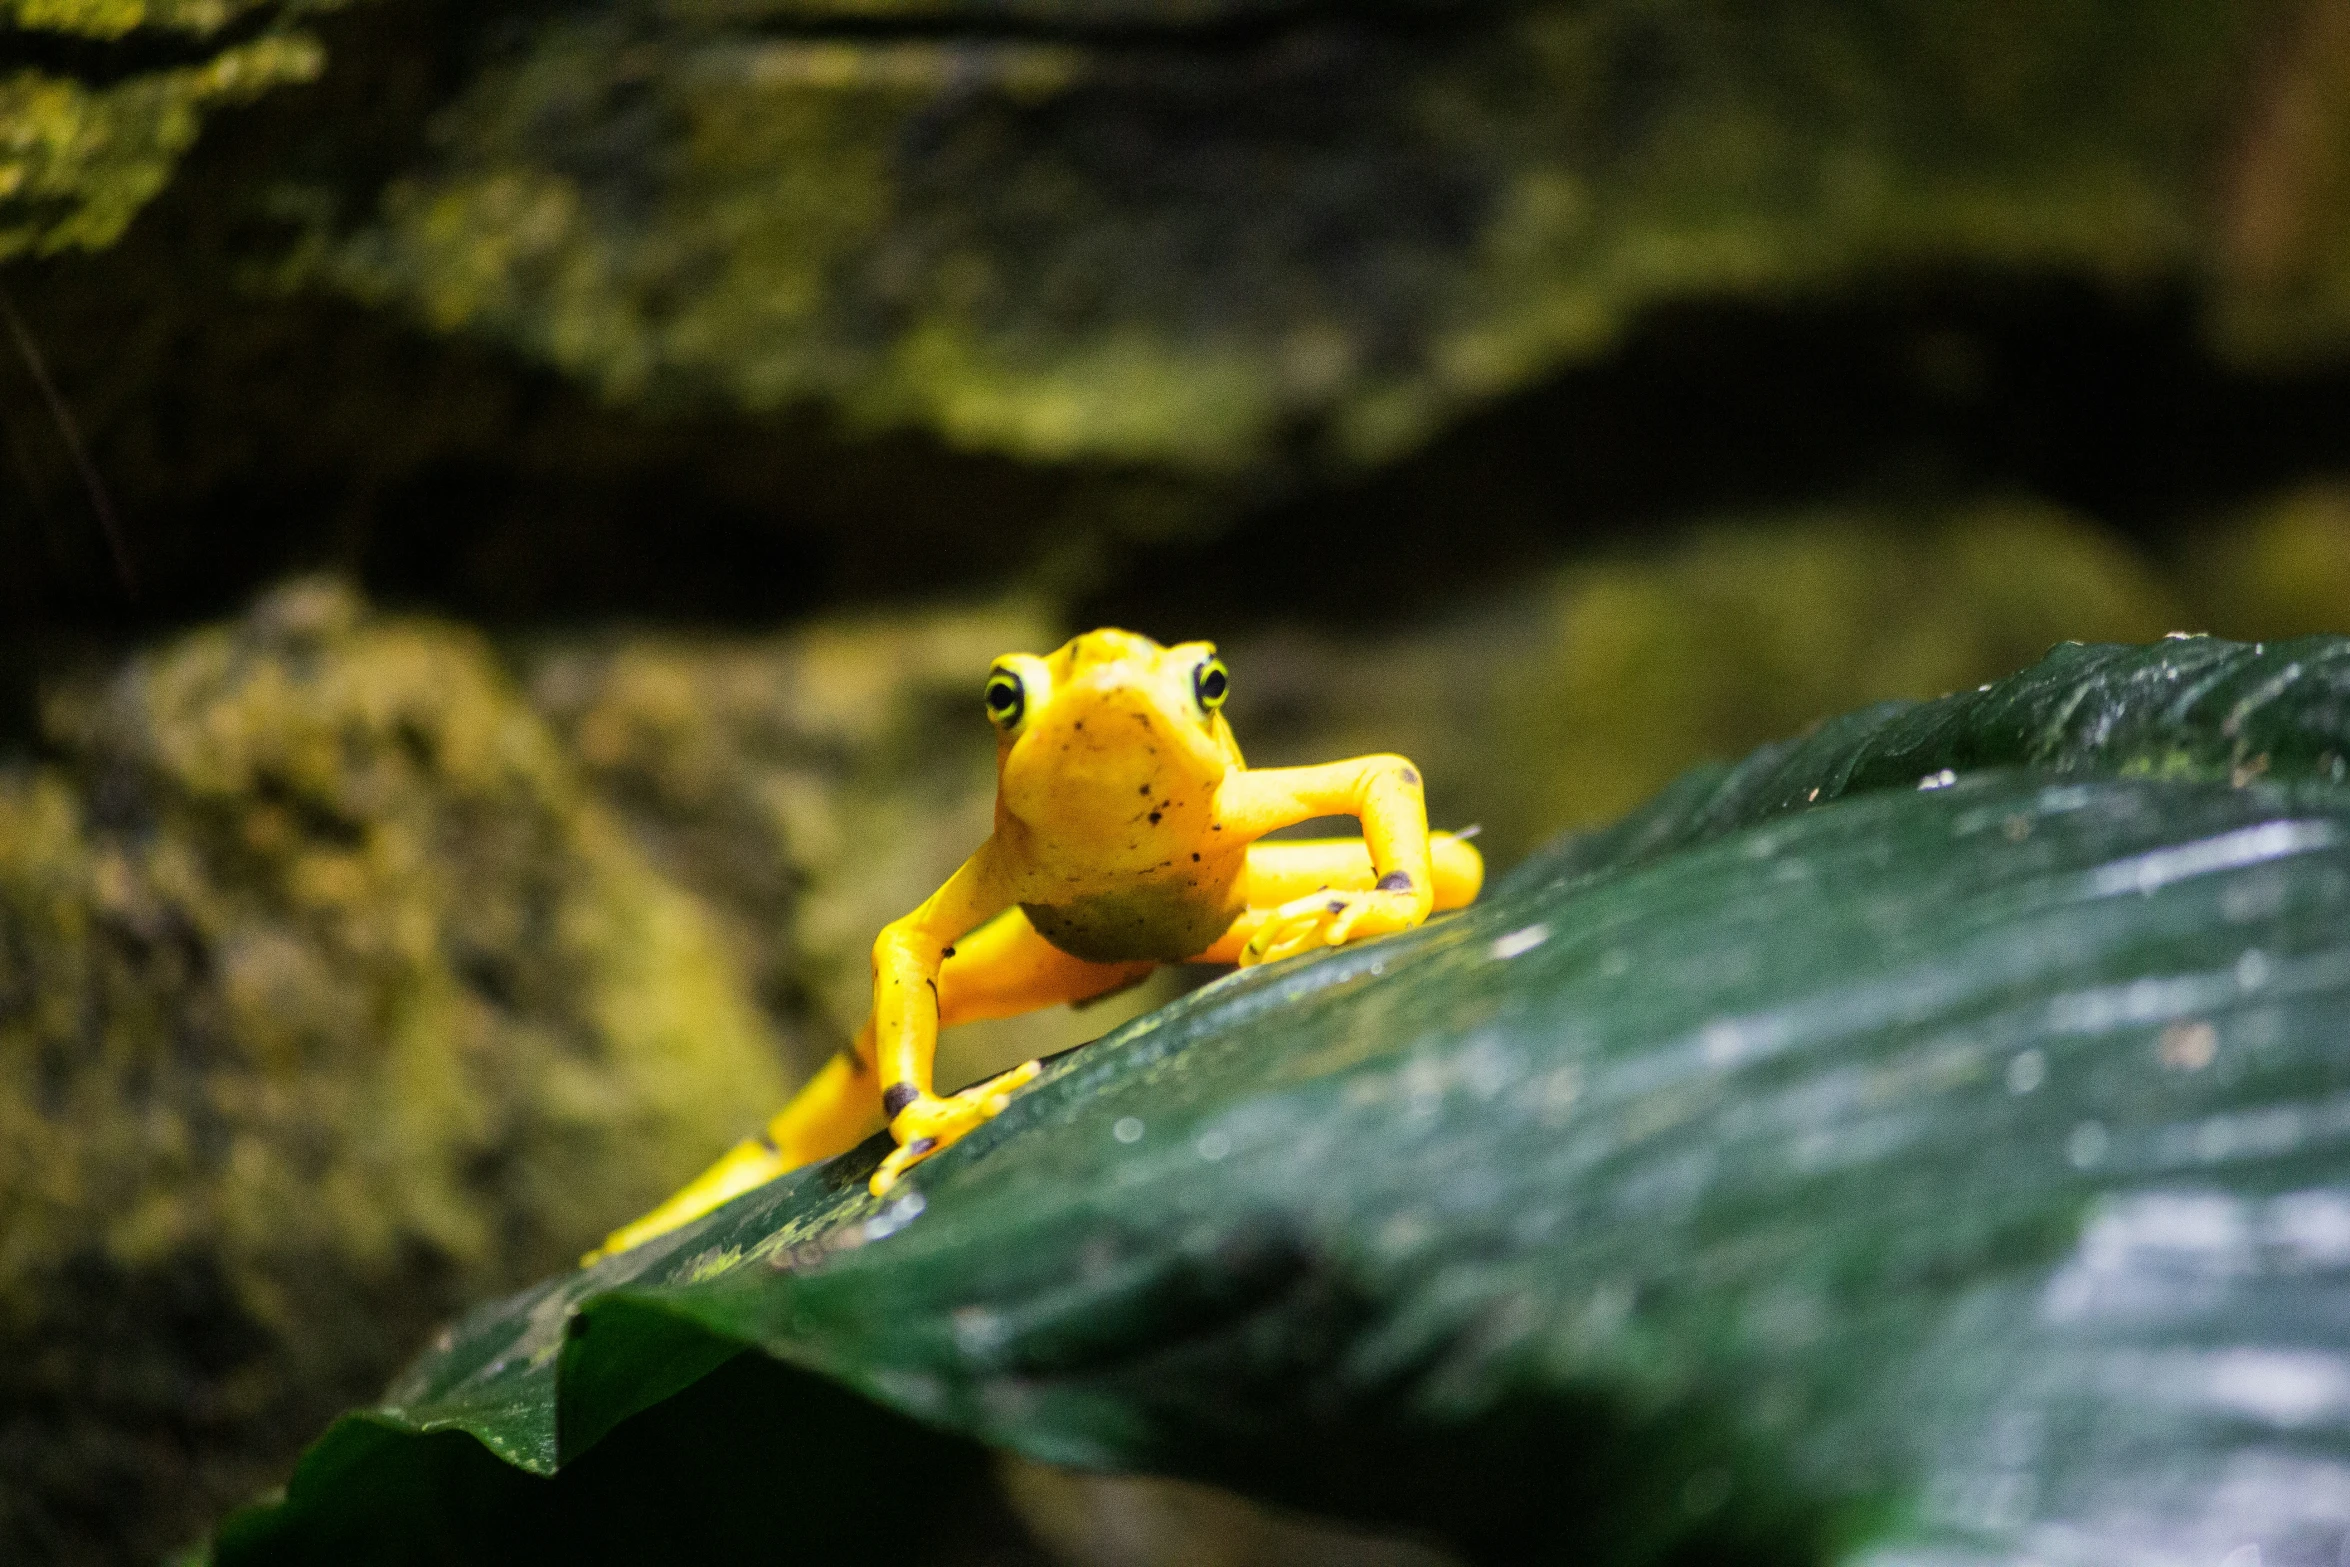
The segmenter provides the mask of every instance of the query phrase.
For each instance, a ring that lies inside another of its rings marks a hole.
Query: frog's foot
[[[899,1143],[868,1181],[873,1195],[887,1196],[907,1169],[956,1142],[1005,1108],[1013,1093],[1036,1078],[1042,1069],[1039,1062],[1033,1060],[952,1096],[941,1098],[925,1095],[908,1104],[891,1122],[890,1130]]]
[[[1238,960],[1242,967],[1274,961],[1322,948],[1411,929],[1422,921],[1417,902],[1409,892],[1370,890],[1325,890],[1287,901],[1271,910],[1240,952]]]
[[[744,1140],[688,1186],[644,1216],[607,1236],[600,1246],[582,1257],[582,1266],[589,1266],[688,1224],[744,1192],[764,1184],[794,1166],[769,1139],[762,1137]]]

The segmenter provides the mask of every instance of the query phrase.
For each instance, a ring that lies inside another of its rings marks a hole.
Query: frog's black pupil
[[[1203,702],[1212,704],[1221,700],[1227,692],[1228,680],[1225,671],[1218,665],[1203,665],[1197,676],[1197,690]]]
[[[1022,694],[1019,682],[1014,677],[1000,676],[989,682],[985,694],[985,704],[991,716],[1000,720],[1007,719],[1018,710]]]

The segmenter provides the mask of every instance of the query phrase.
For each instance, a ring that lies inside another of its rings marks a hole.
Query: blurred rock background
[[[146,1562],[198,1535],[466,1302],[558,1267],[759,1120],[862,1016],[867,942],[985,835],[992,749],[975,694],[988,659],[1103,621],[1224,644],[1239,734],[1260,764],[1398,748],[1420,760],[1445,823],[1480,822],[1496,862],[1629,807],[1676,772],[1875,698],[1934,694],[2013,670],[2059,639],[2293,635],[2350,621],[2350,2],[2133,0],[1396,0],[1335,10],[1291,0],[506,0],[0,0],[0,1237],[0,1561]],[[1012,1468],[1005,1485],[1052,1559],[1095,1562],[1423,1561],[1412,1545],[1324,1535],[1188,1490]],[[1189,982],[1176,974],[1098,1007],[960,1031],[949,1076],[1080,1043]]]

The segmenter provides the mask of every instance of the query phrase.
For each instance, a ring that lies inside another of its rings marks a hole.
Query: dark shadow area
[[[15,1562],[151,1561],[209,1529],[222,1514],[283,1477],[286,1453],[343,1408],[372,1397],[380,1385],[381,1341],[418,1342],[455,1301],[432,1257],[415,1252],[393,1286],[340,1288],[330,1266],[313,1269],[322,1285],[293,1306],[311,1328],[294,1344],[284,1324],[258,1318],[240,1281],[225,1275],[217,1258],[188,1247],[136,1268],[113,1262],[94,1248],[23,1289],[38,1313],[15,1330],[37,1353],[10,1355],[0,1367],[0,1471],[11,1482],[0,1497],[0,1560]]]
[[[313,1454],[287,1505],[231,1521],[216,1549],[222,1567],[335,1562],[355,1567],[461,1567],[547,1562],[636,1564],[782,1561],[797,1564],[864,1563],[887,1558],[959,1567],[1047,1567],[995,1490],[986,1450],[917,1425],[832,1385],[754,1354],[742,1354],[678,1395],[630,1420],[552,1480],[532,1476],[499,1461],[471,1437],[452,1431],[414,1438],[363,1425],[340,1426]],[[332,1494],[315,1506],[305,1480]]]
[[[1210,1266],[1175,1266],[1156,1282],[1147,1349],[1103,1322],[1097,1344],[1080,1329],[1019,1370],[1045,1389],[1066,1378],[1145,1416],[1143,1428],[1174,1436],[1182,1448],[1161,1454],[1167,1469],[1320,1515],[1426,1539],[1468,1561],[1495,1567],[1634,1561],[1658,1567],[1798,1567],[1835,1560],[1872,1510],[1867,1504],[1825,1505],[1789,1479],[1779,1455],[1741,1446],[1732,1412],[1684,1400],[1636,1411],[1597,1386],[1504,1394],[1467,1418],[1434,1415],[1476,1335],[1439,1338],[1365,1382],[1332,1347],[1375,1341],[1395,1323],[1332,1261],[1270,1219],[1228,1234]]]

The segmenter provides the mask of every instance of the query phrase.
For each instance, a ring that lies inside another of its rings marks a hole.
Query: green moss
[[[346,249],[341,275],[374,298],[403,300],[438,327],[490,331],[624,397],[724,397],[751,409],[821,401],[861,424],[926,424],[959,444],[1051,460],[1091,457],[1220,470],[1256,463],[1297,439],[1341,464],[1408,451],[1462,410],[1606,348],[1637,311],[1675,297],[1827,291],[1869,272],[1917,265],[2069,270],[2130,286],[2152,277],[2200,278],[2231,299],[2292,300],[2233,262],[2209,215],[2224,153],[2266,109],[2250,64],[2291,28],[2287,9],[2075,0],[2039,5],[1784,5],[1767,17],[1725,0],[1385,9],[1247,33],[1231,25],[1279,6],[981,4],[638,6],[613,0],[597,15],[542,27],[522,63],[476,80],[448,124],[445,156],[396,183],[380,223]],[[2330,186],[2313,174],[2289,192],[2313,267],[2350,253],[2317,217]],[[912,29],[897,37],[825,36],[825,23],[880,14]],[[2327,110],[2350,95],[2320,71],[2304,95]],[[1106,44],[1080,24],[1116,20],[1137,40]]]
[[[1300,454],[1343,469],[1408,452],[1468,409],[1605,351],[1643,310],[1684,298],[1812,296],[1915,269],[2073,273],[2128,291],[2156,282],[2197,292],[2216,342],[2251,361],[2332,360],[2350,341],[2350,47],[2334,6],[2089,0],[1785,4],[1765,15],[1733,0],[1521,0],[1502,6],[1383,5],[1324,15],[1282,1],[1047,0],[600,0],[599,4],[343,37],[385,53],[388,88],[298,128],[301,147],[221,198],[269,214],[239,275],[320,277],[431,325],[514,343],[618,399],[771,410],[821,404],[853,429],[920,425],[963,448],[1224,474]],[[0,255],[109,244],[170,176],[209,111],[321,69],[303,20],[339,0],[5,0],[15,26],[124,56],[122,72],[26,69],[0,80]]]
[[[0,779],[0,938],[9,1004],[0,1008],[1,1367],[0,1555],[161,1550],[262,1482],[337,1397],[367,1392],[434,1321],[480,1293],[560,1265],[615,1221],[653,1201],[778,1103],[786,1084],[777,1043],[731,954],[695,901],[644,862],[474,636],[437,623],[372,618],[341,588],[305,582],[277,591],[241,623],[198,631],[136,662],[104,686],[52,700],[52,737],[68,760]],[[92,1293],[146,1308],[92,1310]]]
[[[0,18],[23,30],[57,32],[112,42],[144,27],[201,36],[214,33],[230,23],[258,11],[302,12],[329,9],[343,0],[204,0],[8,0],[0,6]]]
[[[289,28],[293,18],[340,4],[342,0],[10,0],[0,8],[0,21],[29,34],[60,34],[94,43],[149,42],[154,34],[201,39],[256,11],[272,12],[269,30],[193,63],[156,69],[131,68],[105,86],[34,68],[0,75],[0,256],[109,246],[169,180],[211,111],[320,74],[324,54],[314,38]]]

